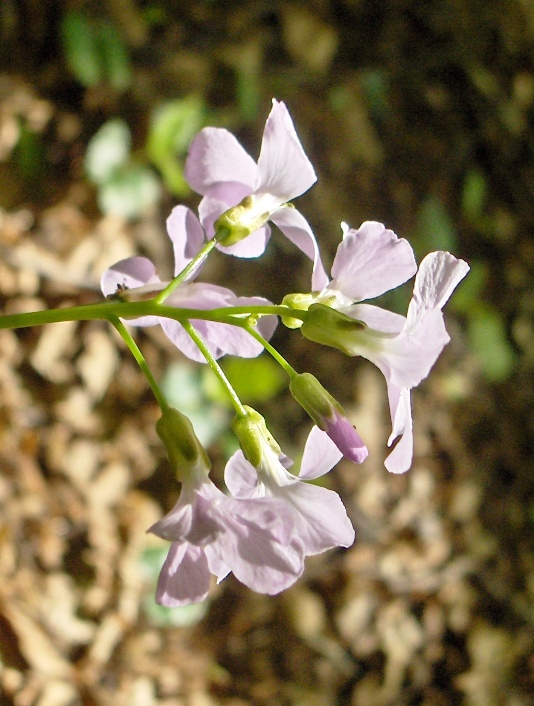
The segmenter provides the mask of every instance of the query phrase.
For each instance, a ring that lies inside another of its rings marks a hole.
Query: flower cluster
[[[295,582],[304,570],[304,558],[333,548],[351,546],[355,532],[337,493],[309,482],[329,472],[342,457],[360,464],[369,452],[340,405],[310,373],[297,373],[269,343],[279,319],[308,339],[369,360],[377,366],[386,380],[392,424],[388,445],[395,445],[384,463],[390,472],[403,473],[412,465],[413,443],[410,391],[425,378],[449,339],[441,310],[459,281],[468,273],[468,265],[447,252],[432,252],[417,266],[411,245],[380,223],[368,221],[355,230],[342,223],[342,237],[328,278],[320,256],[318,245],[310,225],[290,202],[313,186],[317,176],[300,143],[285,104],[275,101],[266,123],[257,164],[228,130],[205,127],[192,142],[184,171],[189,184],[201,197],[197,216],[185,206],[176,206],[166,222],[174,253],[174,277],[169,283],[160,280],[151,261],[143,257],[128,258],[110,267],[102,276],[102,290],[108,299],[125,303],[121,318],[136,326],[159,325],[180,351],[193,360],[209,363],[228,390],[237,414],[233,427],[241,448],[227,461],[224,493],[209,478],[210,463],[187,418],[160,399],[163,414],[157,426],[182,489],[177,504],[149,530],[172,543],[157,588],[157,601],[170,607],[203,600],[208,593],[212,574],[219,582],[232,572],[238,580],[258,592],[275,595]],[[297,475],[258,413],[242,404],[215,361],[224,354],[254,358],[266,348],[289,374],[291,394],[314,421]],[[271,223],[312,261],[311,292],[288,294],[278,306],[259,296],[238,297],[229,289],[195,280],[213,247],[240,258],[259,257],[266,249],[271,233]],[[365,302],[401,285],[416,275],[406,317]]]

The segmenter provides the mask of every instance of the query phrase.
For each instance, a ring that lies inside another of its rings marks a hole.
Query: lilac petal
[[[170,319],[161,319],[160,323],[165,334],[174,345],[187,357],[195,362],[206,363],[206,359],[180,323]],[[194,321],[193,324],[205,341],[205,342],[214,358],[217,359],[224,355],[225,351],[207,341],[206,340],[206,328],[203,321]]]
[[[306,220],[296,209],[289,207],[285,207],[279,209],[272,214],[270,220],[281,230],[283,234],[301,250],[313,262],[312,283],[312,289],[315,291],[320,291],[327,285],[328,279],[321,260],[319,250],[316,239],[309,225]]]
[[[218,182],[236,182],[248,185],[252,191],[257,177],[258,167],[254,161],[243,148],[233,134],[222,128],[207,127],[200,131],[193,140],[190,146],[184,170],[185,178],[194,191],[203,195],[207,194]]]
[[[229,565],[237,579],[253,590],[271,595],[277,594],[291,585],[299,578],[303,571],[303,559],[302,544],[299,539],[283,544],[273,539],[263,528],[252,522],[246,522],[228,530],[211,546],[221,560]],[[254,500],[238,500],[242,504],[257,502]]]
[[[210,321],[192,319],[191,322],[202,337],[215,357],[227,354],[248,358],[255,357],[263,351],[263,346],[246,331],[238,326]],[[259,297],[236,297],[231,290],[215,285],[200,283],[193,283],[181,287],[166,300],[172,305],[184,308],[209,309],[233,306],[264,305],[271,304],[266,299]],[[196,361],[205,362],[204,357],[190,339],[179,322],[171,319],[162,319],[161,324],[164,331],[171,341],[186,355]],[[276,326],[277,318],[269,316],[257,326],[266,338],[270,338]]]
[[[317,427],[313,426],[307,439],[304,449],[299,476],[300,480],[313,480],[329,472],[339,461],[343,455],[335,443],[331,439],[328,434]]]
[[[155,272],[155,268],[152,262],[144,257],[135,256],[118,262],[116,264],[104,271],[101,277],[101,288],[104,295],[108,296],[116,293],[120,288],[133,289],[144,286],[148,284],[159,284],[161,281]],[[128,320],[129,324],[137,326],[150,326],[157,325],[160,321],[158,317],[151,316],[147,316]],[[165,285],[161,284],[162,289]]]
[[[402,284],[416,273],[417,268],[412,248],[406,239],[399,239],[393,231],[385,228],[383,224],[371,220],[363,223],[357,231],[349,230],[338,247],[332,268],[332,281],[328,287],[339,291],[356,302],[376,297]]]
[[[258,482],[256,471],[252,465],[246,460],[242,451],[238,449],[230,458],[226,464],[224,478],[226,486],[234,498],[251,498],[256,490]]]
[[[184,539],[190,531],[193,520],[193,510],[191,504],[183,493],[171,511],[158,521],[151,526],[147,531],[156,535],[163,539],[173,542]]]
[[[210,573],[206,557],[202,549],[186,542],[176,542],[171,545],[167,557],[161,570],[156,591],[156,602],[167,607],[178,607],[200,602],[207,597],[210,584]]]
[[[327,427],[326,432],[342,453],[344,457],[356,463],[361,463],[368,457],[368,450],[355,428],[344,415],[336,414],[333,420],[326,420]]]
[[[261,256],[264,252],[271,235],[271,230],[268,225],[264,225],[237,243],[231,246],[217,246],[219,250],[227,254],[237,257],[249,259]]]
[[[177,206],[172,211],[167,220],[167,231],[172,242],[173,246],[175,264],[174,265],[174,276],[178,275],[198,253],[203,246],[205,238],[204,233],[199,221],[192,211],[184,206]],[[198,273],[198,269],[188,278],[190,279]]]
[[[426,377],[445,345],[450,340],[445,328],[442,312],[438,309],[428,312],[425,317],[415,322],[409,330],[405,324],[400,333],[393,335],[389,332],[384,335],[384,328],[394,329],[405,318],[369,305],[359,304],[349,308],[343,313],[350,311],[350,315],[367,324],[369,328],[351,333],[350,347],[353,355],[360,355],[373,363],[381,370],[387,381],[402,387],[410,388],[416,386]],[[381,330],[371,325],[384,325]]]
[[[265,125],[258,165],[258,173],[254,191],[258,193],[268,193],[277,197],[280,204],[287,202],[308,190],[315,182],[317,178],[312,165],[306,155],[298,138],[292,121],[284,103],[273,100],[273,105]]]
[[[267,315],[260,318],[256,327],[257,329],[266,340],[270,340],[275,330],[278,323],[278,317],[271,315]],[[262,297],[238,297],[234,306],[272,306],[272,302]]]
[[[384,464],[387,470],[392,473],[399,474],[406,472],[411,467],[413,456],[413,431],[410,396],[409,390],[392,385],[388,385],[388,393],[392,423],[392,432],[388,441],[388,446],[391,446],[394,440],[399,436],[401,437],[390,454],[387,457]]]
[[[109,296],[115,294],[118,288],[123,287],[129,289],[140,287],[153,282],[160,281],[155,272],[155,268],[152,262],[144,257],[136,256],[119,261],[111,267],[104,271],[101,277],[101,288],[104,296]]]
[[[415,281],[413,296],[408,309],[408,326],[410,326],[428,311],[435,309],[441,309],[445,304],[458,284],[466,275],[470,269],[467,263],[456,258],[447,252],[440,251],[427,254],[421,263]]]
[[[347,515],[346,510],[337,493],[328,489],[297,481],[292,485],[284,487],[276,496],[281,497],[282,493],[293,506],[297,512],[297,532],[304,545],[305,555],[312,555],[320,553],[337,546],[348,547],[353,543],[355,535],[353,527]]]
[[[406,317],[374,305],[361,303],[340,309],[341,312],[354,319],[365,323],[369,329],[388,335],[399,335],[404,328],[406,323]]]
[[[204,549],[205,554],[207,559],[210,572],[217,578],[217,585],[231,572],[231,568],[223,561],[219,558],[210,545],[207,545]]]

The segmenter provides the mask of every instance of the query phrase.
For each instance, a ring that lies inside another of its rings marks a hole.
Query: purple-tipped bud
[[[368,455],[368,451],[363,441],[354,427],[348,420],[342,407],[327,391],[315,377],[309,373],[303,373],[293,377],[290,383],[290,389],[291,393],[320,429],[326,432],[346,458],[360,464]]]

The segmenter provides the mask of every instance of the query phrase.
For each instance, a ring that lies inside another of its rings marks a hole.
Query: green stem
[[[231,400],[237,415],[240,417],[244,417],[248,416],[244,407],[237,394],[220,366],[211,353],[209,349],[200,335],[188,320],[187,322],[181,322],[184,328],[195,343],[206,359],[207,363],[218,378],[225,389]]]
[[[295,370],[279,352],[255,329],[248,325],[244,326],[244,327],[250,335],[258,341],[280,365],[291,379],[299,374]]]
[[[305,320],[308,312],[291,309],[285,306],[268,305],[264,306],[255,306],[223,307],[211,310],[202,310],[167,306],[159,304],[153,299],[149,300],[125,302],[113,300],[108,300],[93,304],[22,313],[0,316],[0,329],[23,328],[66,321],[85,320],[109,320],[109,316],[115,316],[125,319],[147,316],[157,316],[169,318],[180,322],[192,319],[208,320],[242,326],[244,317],[257,317],[267,315],[289,316]]]
[[[162,411],[163,412],[170,407],[165,397],[148,366],[142,353],[128,330],[118,317],[110,315],[109,320],[124,340],[146,378]]]
[[[153,300],[157,304],[162,304],[172,292],[186,280],[188,276],[192,273],[205,261],[207,257],[216,245],[218,241],[217,234],[215,237],[208,241],[188,265],[183,269],[181,273],[174,278]]]

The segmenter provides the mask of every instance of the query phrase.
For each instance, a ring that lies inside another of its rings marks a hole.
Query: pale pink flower
[[[132,300],[153,295],[165,288],[168,282],[162,282],[156,273],[154,264],[146,257],[131,257],[117,263],[104,272],[101,279],[101,287],[104,295],[108,296],[116,293],[118,289],[125,289],[124,298]],[[198,269],[164,301],[166,305],[178,308],[209,309],[234,306],[269,305],[269,301],[261,297],[238,297],[229,289],[211,284],[191,282],[198,273]],[[222,323],[204,320],[191,320],[192,324],[201,335],[215,358],[228,354],[247,358],[259,355],[264,347],[241,328]],[[204,231],[195,215],[185,206],[176,206],[167,220],[167,230],[173,246],[174,256],[174,276],[178,275],[200,250],[205,241]],[[205,362],[205,358],[179,322],[168,318],[151,316],[128,320],[129,324],[140,326],[160,325],[167,336],[186,356],[199,362]],[[276,327],[276,317],[269,316],[260,318],[257,327],[264,338],[270,339]]]
[[[239,257],[257,257],[263,253],[271,233],[267,220],[278,226],[282,233],[313,261],[313,289],[321,289],[327,280],[320,258],[316,239],[308,223],[296,209],[287,206],[288,202],[306,192],[316,181],[315,172],[300,143],[290,116],[284,103],[274,100],[265,126],[258,163],[254,161],[227,129],[208,127],[200,131],[191,144],[185,167],[186,179],[195,191],[204,196],[199,207],[200,219],[209,237],[214,235],[214,223],[223,213],[241,205],[238,226],[246,229],[250,234],[235,244],[221,249]]]
[[[414,274],[416,267],[412,249],[409,244],[379,223],[366,222],[356,231],[345,229],[343,239],[338,248],[332,269],[333,280],[313,299],[317,303],[322,303],[361,323],[361,326],[336,328],[335,319],[331,319],[331,328],[327,324],[328,312],[322,307],[309,307],[309,319],[302,325],[302,334],[313,340],[334,345],[349,355],[359,355],[373,362],[383,373],[387,383],[392,426],[388,446],[400,435],[400,440],[386,460],[386,468],[393,473],[403,473],[410,467],[413,453],[413,440],[410,389],[418,385],[428,374],[449,339],[441,310],[457,285],[467,274],[469,267],[466,263],[443,251],[431,253],[424,258],[417,272],[413,293],[406,317],[369,304],[359,303],[364,299],[375,297],[401,284]]]
[[[226,496],[209,480],[207,471],[203,474],[196,473],[194,478],[183,481],[180,498],[172,510],[148,530],[172,543],[160,573],[156,594],[157,603],[172,607],[203,601],[208,594],[212,575],[216,575],[218,583],[231,572],[240,581],[254,591],[272,595],[286,589],[298,579],[303,570],[303,542],[296,536],[293,515],[283,502],[272,498],[240,500]]]
[[[225,471],[225,481],[231,493],[238,498],[274,498],[284,502],[286,508],[292,512],[292,521],[297,535],[303,543],[305,555],[315,555],[337,546],[348,547],[354,542],[354,529],[347,515],[346,510],[338,494],[331,490],[307,482],[328,473],[343,455],[326,433],[313,426],[305,446],[300,472],[298,477],[285,468],[292,463],[288,458],[280,454],[268,443],[262,443],[260,463],[255,467],[246,459],[242,451],[238,451],[230,458]]]

